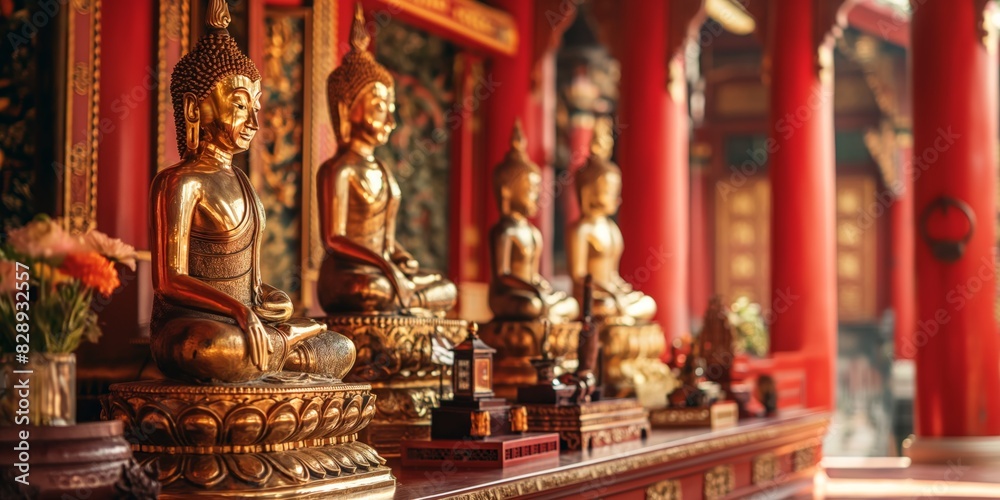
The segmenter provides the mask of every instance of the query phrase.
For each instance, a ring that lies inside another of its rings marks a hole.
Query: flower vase
[[[0,358],[0,425],[68,426],[76,424],[77,396],[76,371],[76,361],[75,354],[29,353],[27,363],[23,363],[18,360],[19,354],[5,352]]]

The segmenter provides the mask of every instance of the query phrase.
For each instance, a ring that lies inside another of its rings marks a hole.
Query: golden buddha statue
[[[375,148],[385,144],[394,128],[395,95],[393,77],[366,49],[371,39],[365,29],[362,10],[358,4],[351,36],[351,51],[344,56],[342,64],[331,73],[328,80],[329,107],[338,146],[338,153],[322,165],[318,173],[318,195],[322,240],[328,252],[321,267],[318,291],[320,304],[326,313],[400,313],[442,316],[456,304],[457,290],[454,284],[439,274],[422,272],[417,261],[395,239],[396,218],[400,205],[400,190],[394,176],[374,155]]]
[[[207,17],[209,32],[178,62],[172,75],[170,88],[182,162],[160,172],[152,183],[150,233],[152,244],[154,303],[151,324],[151,351],[161,371],[169,377],[185,381],[238,383],[251,381],[285,370],[320,374],[342,379],[355,362],[355,347],[349,339],[312,320],[292,317],[293,309],[289,295],[261,281],[259,257],[265,218],[264,208],[245,173],[232,165],[232,157],[247,150],[259,127],[257,115],[260,108],[261,76],[251,60],[241,52],[226,30],[230,20],[227,4],[220,0],[213,0]]]
[[[494,187],[501,215],[500,219],[490,232],[491,258],[491,279],[489,287],[489,305],[497,320],[532,320],[547,319],[555,324],[576,319],[580,312],[578,300],[560,291],[555,291],[539,272],[543,244],[541,233],[528,219],[537,213],[542,179],[539,167],[531,161],[526,152],[526,143],[519,122],[514,127],[511,142],[511,148],[503,162],[494,169]]]
[[[575,176],[581,218],[569,225],[567,232],[567,256],[569,269],[574,285],[574,296],[583,297],[585,277],[589,275],[593,276],[593,313],[596,318],[613,319],[618,323],[633,324],[637,321],[649,321],[656,315],[656,303],[652,298],[632,288],[619,274],[619,263],[624,247],[622,235],[616,222],[611,218],[618,210],[622,186],[621,171],[617,165],[610,161],[613,144],[609,120],[603,119],[596,123],[591,148],[591,154],[585,166],[578,170]]]

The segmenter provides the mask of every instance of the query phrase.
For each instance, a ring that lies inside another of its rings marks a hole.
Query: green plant
[[[759,304],[751,302],[747,297],[740,296],[731,306],[728,315],[730,324],[734,327],[737,333],[737,338],[734,343],[734,347],[737,354],[745,353],[753,356],[762,357],[767,356],[769,349],[769,333]]]

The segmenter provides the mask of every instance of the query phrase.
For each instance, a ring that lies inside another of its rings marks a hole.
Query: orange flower
[[[118,274],[112,262],[96,252],[68,253],[59,269],[66,274],[80,280],[84,286],[95,289],[105,297],[109,297],[120,284]]]

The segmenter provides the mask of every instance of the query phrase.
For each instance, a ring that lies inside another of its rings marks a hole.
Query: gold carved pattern
[[[735,489],[735,474],[733,466],[727,464],[714,467],[706,472],[704,478],[704,495],[706,499],[714,499],[723,498]]]
[[[71,76],[65,92],[65,143],[63,151],[63,163],[69,166],[63,172],[62,208],[68,230],[75,234],[85,233],[96,226],[97,163],[99,131],[98,124],[100,83],[100,0],[75,0],[68,22],[66,72]],[[75,99],[85,99],[89,105],[82,108],[73,105]],[[85,31],[81,32],[79,27],[84,27]]]
[[[530,361],[543,355],[542,343],[545,327],[541,322],[531,321],[493,321],[483,326],[480,337],[486,343],[497,350],[494,361],[494,389],[499,397],[516,398],[516,387],[537,383],[537,374]],[[558,360],[557,374],[573,371],[576,367],[576,355],[578,339],[582,325],[578,321],[569,323],[552,324],[545,350],[550,358]]]
[[[837,269],[838,283],[838,314],[843,320],[868,320],[877,317],[876,245],[879,222],[888,209],[875,195],[875,181],[870,175],[843,175],[838,177],[836,192]]]
[[[680,482],[677,480],[664,480],[656,483],[648,487],[646,491],[646,500],[682,500],[682,491]]]
[[[816,465],[816,447],[812,446],[809,446],[793,451],[792,456],[792,472],[800,472]]]
[[[591,465],[566,469],[551,473],[531,477],[492,487],[486,487],[475,492],[452,497],[457,499],[482,500],[530,495],[553,489],[591,482],[596,478],[611,477],[694,457],[726,449],[793,435],[800,432],[814,433],[818,436],[824,435],[829,421],[828,417],[820,415],[813,415],[802,420],[770,426],[756,430],[733,434],[723,434],[709,440],[669,447],[655,451],[596,463]]]
[[[157,135],[157,169],[161,170],[178,161],[179,157],[176,151],[176,143],[169,85],[170,83],[169,72],[180,58],[189,51],[190,25],[190,2],[186,0],[159,0],[159,10],[157,32]]]
[[[603,376],[602,381],[609,396],[614,397],[636,396],[641,398],[648,397],[650,392],[644,388],[655,387],[660,389],[654,392],[656,400],[640,400],[644,406],[660,405],[664,401],[663,394],[671,390],[675,380],[669,369],[659,358],[666,349],[665,338],[661,327],[656,323],[632,325],[619,324],[610,321],[600,324],[599,335],[602,347],[601,351]]]
[[[393,7],[423,20],[454,31],[490,49],[506,55],[513,55],[518,49],[518,36],[513,17],[503,11],[472,0],[421,0],[415,1],[385,0]]]
[[[170,381],[147,381],[112,385],[110,397],[103,401],[105,418],[123,421],[126,436],[135,451],[173,453],[242,453],[282,451],[308,446],[317,446],[353,441],[356,433],[371,421],[375,413],[375,398],[367,385],[343,384],[312,377],[300,380],[286,378],[236,386],[192,386]]]
[[[586,449],[633,440],[640,439],[649,433],[650,427],[647,411],[634,399],[609,399],[596,402],[565,406],[545,405],[525,405],[528,413],[528,426],[534,432],[559,432],[563,449],[574,450]]]
[[[752,472],[751,476],[752,484],[757,485],[767,483],[774,480],[777,472],[777,460],[774,453],[765,453],[754,457],[752,464]]]
[[[369,316],[337,315],[326,317],[327,328],[341,333],[354,341],[357,349],[357,358],[352,370],[345,380],[352,382],[372,382],[375,387],[383,387],[381,383],[390,380],[432,380],[436,388],[441,366],[434,358],[435,351],[439,352],[446,351],[463,340],[466,335],[466,321],[404,316]]]
[[[729,195],[716,195],[716,239],[717,243],[716,262],[716,289],[725,297],[736,298],[742,296],[760,304],[766,310],[770,304],[770,292],[768,284],[770,275],[770,184],[766,176],[751,176],[738,186],[727,176],[721,180],[718,192],[725,192]]]

